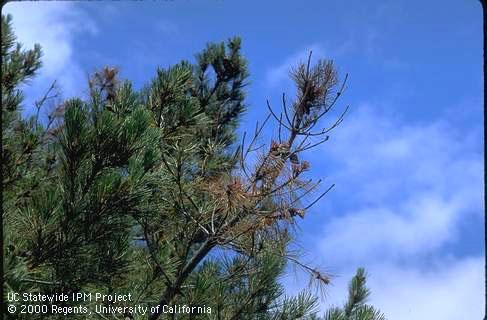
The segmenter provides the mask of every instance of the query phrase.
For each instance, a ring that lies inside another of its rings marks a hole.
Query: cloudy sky
[[[243,40],[243,51],[249,61],[251,75],[248,90],[248,110],[242,126],[243,131],[265,116],[265,100],[269,99],[277,106],[282,90],[292,94],[292,87],[288,77],[289,66],[305,58],[310,49],[316,57],[333,59],[341,75],[349,73],[348,89],[341,102],[341,107],[349,104],[352,110],[328,142],[305,156],[312,164],[313,175],[336,185],[332,192],[310,211],[301,225],[299,243],[307,253],[303,259],[322,266],[336,276],[322,305],[341,304],[345,298],[346,284],[358,266],[365,267],[370,275],[371,301],[391,319],[443,319],[447,320],[480,319],[483,315],[483,266],[482,131],[481,14],[479,1],[429,0],[381,0],[273,1],[192,1],[131,2],[55,2],[9,3],[3,13],[13,13],[16,34],[27,47],[38,41],[44,49],[44,66],[39,76],[26,90],[28,96],[26,108],[57,79],[65,97],[87,94],[87,75],[105,65],[119,66],[122,77],[131,79],[138,88],[153,77],[157,66],[166,67],[184,59],[194,60],[194,55],[210,41],[221,41],[238,34]],[[304,287],[307,281],[298,275],[282,279],[290,293]]]

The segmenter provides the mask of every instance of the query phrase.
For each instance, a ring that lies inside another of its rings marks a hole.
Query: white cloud
[[[39,43],[43,51],[42,61],[43,65],[38,76],[32,83],[30,87],[35,88],[33,95],[39,95],[48,88],[52,81],[57,80],[65,97],[81,93],[81,88],[86,88],[86,75],[82,67],[77,63],[74,50],[76,37],[88,34],[94,34],[98,31],[94,22],[72,2],[9,2],[4,8],[4,14],[12,14],[14,31],[19,41],[24,44],[24,48],[32,48],[35,43]]]
[[[403,211],[397,212],[387,208],[375,207],[352,213],[333,220],[327,224],[321,246],[323,254],[337,264],[348,263],[362,263],[371,259],[397,259],[410,255],[428,253],[439,248],[443,244],[456,236],[453,226],[456,206],[425,194],[421,199],[414,199],[419,203],[410,203],[404,205]]]
[[[371,268],[370,286],[372,290],[371,302],[381,309],[390,319],[399,320],[405,320],[414,319],[419,320],[438,319],[447,320],[470,319],[481,319],[483,315],[483,259],[479,257],[464,259],[457,261],[443,261],[426,272],[415,269],[394,265]]]
[[[455,129],[454,125],[444,119],[428,124],[406,125],[363,106],[359,111],[352,114],[334,134],[334,142],[323,151],[328,157],[322,157],[318,154],[313,162],[317,166],[324,165],[323,158],[339,163],[338,174],[333,176],[338,186],[344,186],[334,198],[338,201],[346,199],[356,205],[336,215],[327,221],[320,238],[322,253],[338,265],[381,259],[421,258],[422,255],[435,253],[446,244],[457,240],[460,223],[469,219],[480,219],[482,212],[482,157],[478,142],[480,131],[472,130],[465,133]]]
[[[372,291],[367,303],[380,310],[389,320],[428,320],[435,319],[448,320],[471,319],[482,319],[484,307],[484,271],[484,257],[471,257],[459,259],[448,258],[437,259],[426,267],[415,266],[384,261],[363,265],[367,273],[367,287]],[[320,308],[318,315],[322,315],[329,308],[335,306],[343,306],[348,296],[348,284],[356,272],[355,266],[350,265],[341,268],[333,278],[331,284],[326,287],[324,296],[319,300]],[[302,273],[287,275],[282,281],[288,295],[295,295],[303,289],[303,283],[308,282],[308,276]]]
[[[367,286],[372,290],[368,303],[373,305],[384,313],[389,320],[426,320],[435,319],[448,320],[471,319],[481,319],[483,315],[483,259],[479,257],[459,260],[445,259],[438,261],[426,271],[420,268],[387,263],[383,263],[367,266]],[[341,271],[341,276],[335,279],[327,291],[327,298],[322,304],[323,311],[331,306],[342,306],[347,296],[347,289],[348,283],[355,273],[355,269],[349,268]]]
[[[467,257],[459,251],[449,252],[446,245],[460,242],[463,236],[461,227],[464,222],[482,223],[483,219],[483,165],[481,142],[481,123],[467,128],[462,120],[452,116],[451,112],[445,117],[422,123],[405,122],[393,115],[380,112],[368,105],[358,106],[333,134],[329,144],[323,146],[322,152],[315,152],[308,155],[315,168],[333,168],[333,179],[337,186],[322,208],[334,214],[324,219],[321,231],[317,231],[311,243],[319,243],[312,255],[323,256],[327,268],[337,275],[329,288],[322,310],[331,305],[342,305],[347,295],[347,285],[357,267],[365,267],[369,275],[369,287],[372,292],[370,303],[382,310],[389,319],[400,320],[455,319],[480,319],[483,315],[483,252]],[[296,290],[298,286],[287,279],[284,283],[291,293]]]

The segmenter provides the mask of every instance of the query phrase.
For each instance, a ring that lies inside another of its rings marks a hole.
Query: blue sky
[[[36,41],[42,45],[45,53],[43,70],[27,89],[27,105],[42,93],[54,79],[60,80],[65,97],[86,94],[87,75],[103,65],[117,65],[121,70],[121,75],[140,87],[152,78],[157,66],[166,67],[184,59],[193,60],[194,55],[210,41],[221,41],[235,35],[242,36],[244,54],[249,59],[250,77],[247,100],[249,108],[242,125],[242,130],[254,126],[255,121],[265,117],[265,100],[269,98],[277,108],[282,91],[292,94],[292,87],[287,75],[290,66],[305,58],[310,49],[314,56],[333,59],[341,74],[350,73],[348,88],[340,106],[350,105],[351,111],[329,141],[305,157],[311,162],[313,175],[336,185],[335,189],[307,214],[301,225],[299,243],[308,254],[303,258],[337,275],[322,306],[341,303],[345,297],[346,283],[358,266],[366,267],[370,275],[371,301],[385,312],[389,319],[481,319],[483,306],[483,265],[482,226],[483,222],[482,175],[482,72],[481,14],[479,1],[432,0],[428,1],[290,1],[212,1],[9,3],[3,12],[12,13],[18,39],[29,47]],[[304,287],[308,279],[292,275],[282,279],[290,293]]]

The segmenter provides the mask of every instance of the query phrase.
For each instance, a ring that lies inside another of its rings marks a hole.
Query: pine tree
[[[22,254],[19,250],[20,245],[9,227],[18,222],[16,218],[17,208],[30,196],[33,189],[40,184],[40,169],[43,163],[41,140],[42,130],[36,123],[33,118],[23,119],[21,115],[21,106],[23,99],[23,95],[19,87],[33,77],[41,65],[40,59],[41,55],[40,47],[36,46],[31,50],[23,50],[12,32],[11,16],[2,16],[2,41],[1,45],[2,61],[2,159],[2,184],[3,188],[2,200],[4,229],[3,238],[3,256],[5,275],[4,289],[11,290],[18,290],[31,288],[28,283],[22,283],[20,279],[28,279],[28,272],[26,262]]]
[[[366,286],[366,276],[364,268],[359,268],[356,274],[349,283],[348,292],[348,299],[342,308],[335,307],[330,309],[325,313],[324,320],[386,320],[385,316],[371,305],[366,304],[366,301],[370,294],[369,290]]]
[[[19,86],[35,75],[40,66],[40,47],[25,51],[16,43],[9,17],[2,16],[2,162],[4,193],[4,288],[6,292],[75,293],[131,293],[133,301],[111,302],[86,301],[83,305],[95,315],[96,305],[132,306],[136,304],[160,307],[150,315],[124,314],[130,319],[315,319],[316,298],[307,290],[295,297],[286,297],[278,280],[287,263],[296,263],[324,286],[330,281],[327,275],[314,268],[301,263],[287,248],[294,235],[293,228],[296,219],[303,218],[306,210],[328,192],[331,187],[306,206],[301,201],[318,188],[318,183],[302,178],[311,165],[300,158],[303,152],[327,140],[327,134],[342,121],[344,112],[331,127],[313,132],[320,119],[333,108],[345,85],[338,87],[337,75],[331,61],[321,60],[311,67],[311,57],[291,72],[297,88],[297,97],[289,103],[283,94],[282,113],[278,117],[268,102],[270,114],[256,129],[249,142],[245,138],[238,145],[235,131],[246,108],[244,101],[248,73],[239,38],[229,39],[226,43],[210,44],[196,57],[196,64],[185,61],[165,69],[159,68],[151,82],[139,92],[135,91],[130,82],[119,79],[117,69],[106,67],[95,73],[89,81],[89,98],[67,100],[55,108],[46,121],[40,121],[38,115],[27,119],[21,116],[22,96]],[[162,314],[162,306],[171,304],[204,305],[212,308],[212,314]],[[273,117],[279,128],[279,137],[265,148],[257,145],[264,127]],[[48,315],[27,315],[25,319],[45,318],[64,319],[65,315],[50,311]],[[50,96],[52,86],[36,106],[38,111]],[[59,303],[59,307],[74,307],[80,302],[68,301]],[[84,319],[87,315],[79,314],[70,317]]]

